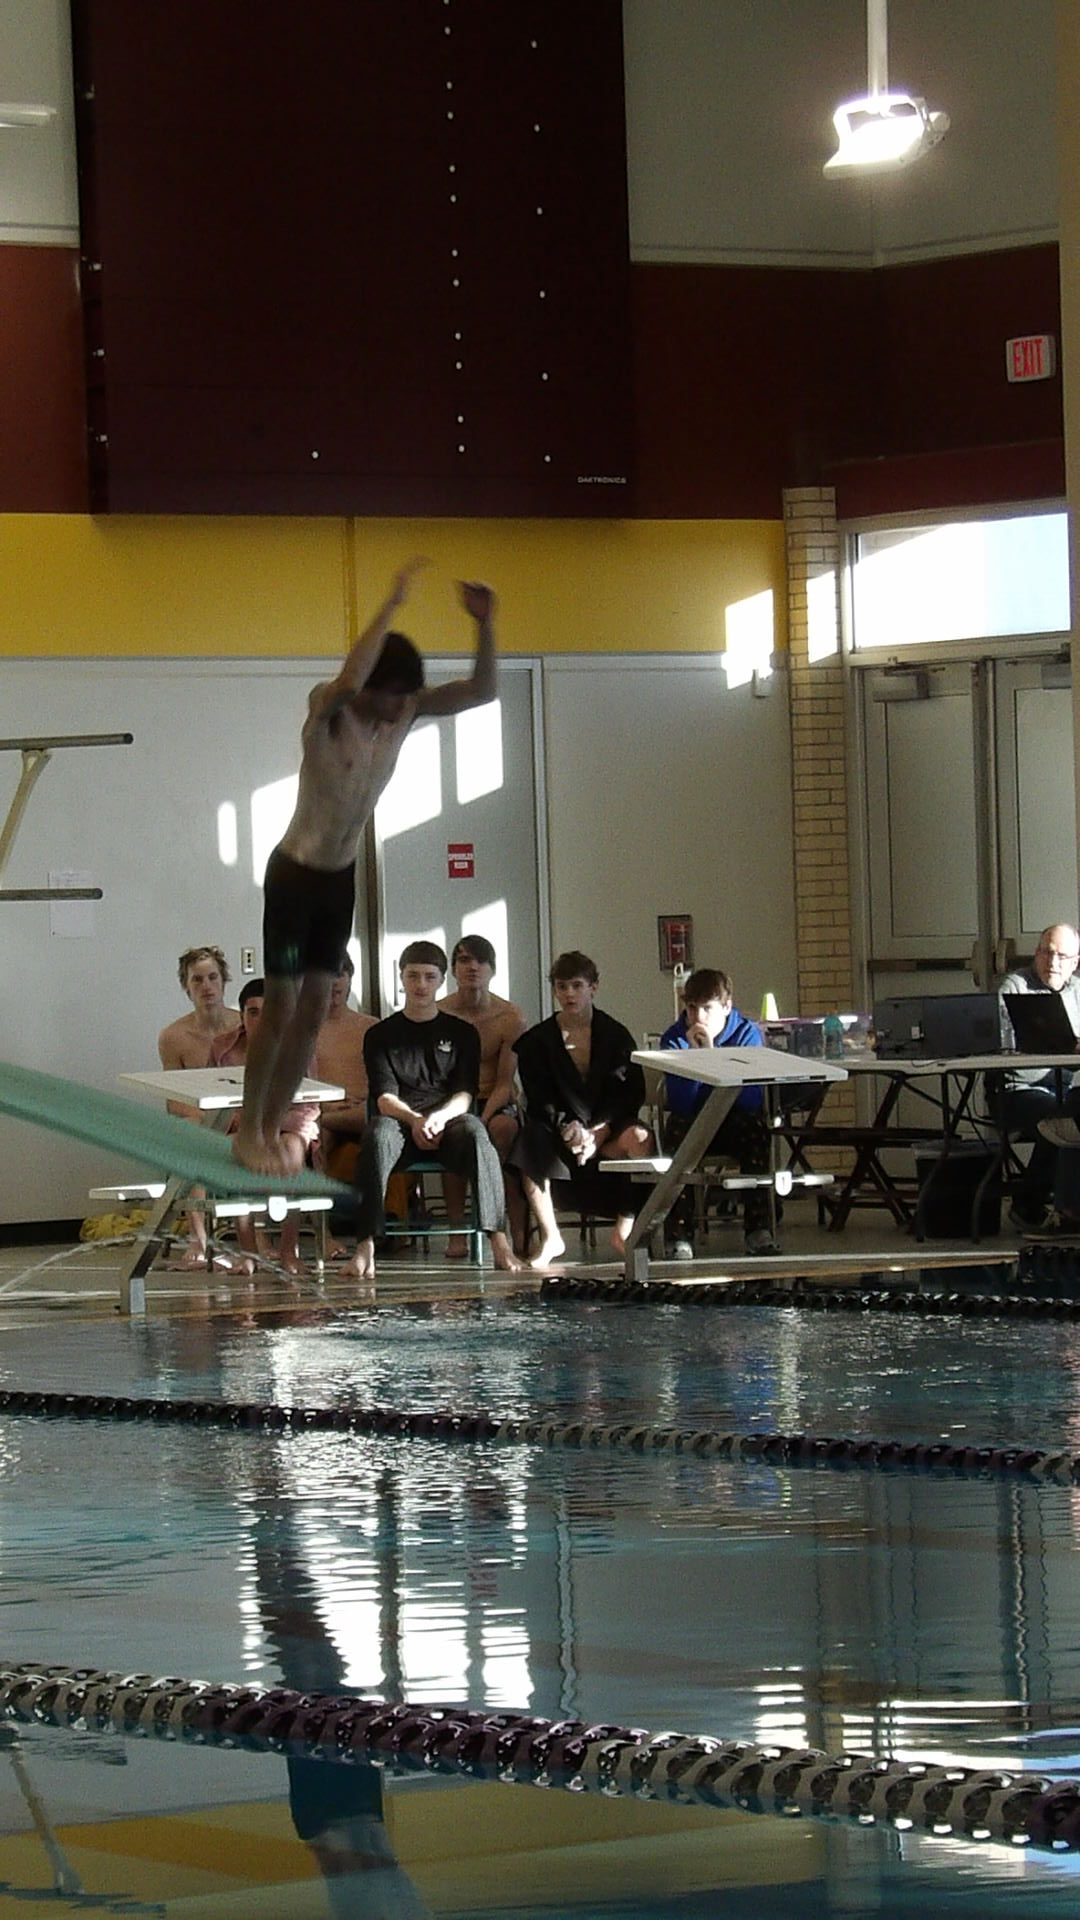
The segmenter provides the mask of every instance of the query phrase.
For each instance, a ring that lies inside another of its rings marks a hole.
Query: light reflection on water
[[[1021,1765],[1056,1774],[1080,1764],[1080,1589],[1073,1573],[1080,1493],[1067,1488],[856,1473],[798,1472],[704,1460],[370,1439],[324,1433],[296,1436],[0,1418],[0,1659],[82,1663],[560,1715],[966,1764]],[[724,1426],[762,1426],[1069,1445],[1080,1334],[1067,1327],[824,1319],[776,1313],[470,1307],[447,1314],[397,1313],[242,1332],[227,1324],[51,1328],[49,1344],[12,1334],[0,1374],[17,1384],[261,1400],[537,1409]],[[763,1915],[858,1911],[860,1875],[876,1913],[1056,1913],[1056,1889],[1075,1885],[1071,1861],[1029,1865],[1007,1854],[799,1822],[815,1839],[775,1909],[746,1861],[728,1876],[713,1833],[707,1863],[671,1904],[637,1903],[629,1843],[622,1890],[581,1905],[484,1904],[479,1912]],[[201,1761],[219,1797],[280,1793],[281,1762],[212,1754],[144,1757],[137,1764],[164,1808],[202,1790],[187,1768]],[[41,1730],[41,1765],[62,1774]],[[910,1853],[933,1870],[904,1874]]]
[[[754,1425],[824,1432],[934,1439],[943,1434],[1004,1444],[1080,1448],[1080,1326],[1051,1323],[818,1313],[794,1310],[549,1304],[531,1298],[517,1303],[460,1301],[373,1309],[335,1318],[313,1312],[307,1324],[247,1325],[212,1319],[56,1327],[7,1331],[0,1360],[0,1385],[319,1404],[350,1403],[415,1409],[483,1407],[513,1415],[537,1411],[730,1427]]]

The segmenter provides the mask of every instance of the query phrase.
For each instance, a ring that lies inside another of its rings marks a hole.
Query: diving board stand
[[[62,748],[131,745],[134,737],[130,732],[108,734],[50,735],[0,739],[0,752],[18,751],[23,759],[20,777],[0,833],[0,881],[3,875],[31,793],[37,780],[49,762],[53,751]],[[26,888],[4,889],[0,886],[0,901],[98,900],[103,897],[101,888]]]
[[[646,1199],[626,1240],[625,1273],[627,1280],[643,1281],[649,1278],[649,1242],[653,1232],[659,1234],[666,1217],[708,1151],[713,1138],[730,1113],[744,1087],[761,1086],[768,1103],[783,1086],[846,1080],[846,1070],[821,1060],[802,1058],[769,1047],[720,1047],[634,1051],[632,1058],[637,1065],[665,1075],[688,1079],[710,1088],[708,1097]],[[624,1171],[631,1169],[633,1162],[619,1163]]]
[[[241,1066],[120,1073],[119,1080],[143,1093],[192,1106],[210,1118],[209,1132],[221,1136],[243,1103],[244,1070]],[[145,1278],[159,1252],[171,1218],[199,1182],[180,1174],[173,1174],[153,1199],[150,1215],[121,1277],[120,1312],[127,1316],[143,1316],[146,1310]],[[333,1203],[325,1182],[320,1193],[303,1192],[288,1200],[294,1182],[252,1175],[233,1160],[228,1182],[233,1200],[228,1211],[243,1212],[249,1210],[249,1191],[258,1191],[273,1219],[281,1218],[289,1206],[316,1213],[320,1269],[325,1261],[325,1213]],[[346,1099],[344,1087],[305,1078],[296,1092],[295,1101],[323,1106]]]
[[[168,1211],[192,1188],[230,1200],[266,1199],[279,1218],[287,1200],[319,1201],[322,1208],[336,1197],[353,1198],[353,1189],[325,1175],[303,1169],[293,1175],[258,1174],[238,1163],[222,1131],[230,1112],[243,1104],[243,1075],[240,1069],[213,1068],[123,1076],[158,1099],[173,1098],[216,1115],[213,1127],[204,1127],[131,1098],[11,1063],[0,1063],[0,1113],[114,1153],[142,1172],[130,1184],[148,1185],[166,1177],[151,1220],[149,1248],[139,1247],[123,1282],[122,1309],[128,1313],[145,1313],[144,1275],[156,1252]],[[345,1098],[342,1087],[306,1079],[297,1092],[297,1099],[322,1104]]]

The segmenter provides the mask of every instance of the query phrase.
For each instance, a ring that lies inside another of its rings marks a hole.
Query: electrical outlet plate
[[[245,975],[255,975],[255,948],[251,946],[243,946],[240,953],[241,973]]]

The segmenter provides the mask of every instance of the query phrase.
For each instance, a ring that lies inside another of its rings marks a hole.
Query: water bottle
[[[843,1042],[844,1032],[842,1020],[837,1012],[833,1011],[825,1016],[823,1027],[824,1053],[826,1059],[837,1060],[843,1057]]]

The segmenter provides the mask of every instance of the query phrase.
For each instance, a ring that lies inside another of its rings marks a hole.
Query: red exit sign
[[[1006,367],[1009,384],[1043,380],[1052,377],[1056,369],[1055,338],[1048,334],[1037,334],[1012,338],[1006,341]]]

